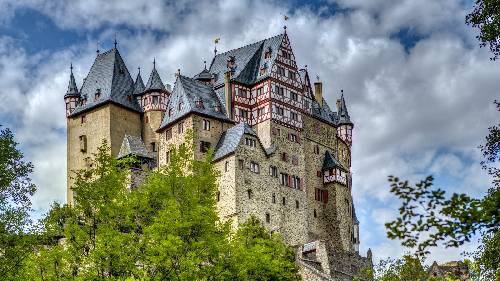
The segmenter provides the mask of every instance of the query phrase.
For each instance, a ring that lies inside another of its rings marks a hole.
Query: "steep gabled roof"
[[[190,113],[196,113],[218,119],[227,121],[231,121],[227,117],[224,111],[224,108],[219,99],[212,86],[182,75],[178,75],[167,108],[167,112],[164,117],[160,126],[159,130],[163,129],[174,122]],[[179,110],[179,103],[182,103],[182,107]],[[216,108],[220,109],[218,113]]]
[[[75,79],[73,73],[73,68],[71,64],[70,82],[69,80],[69,82],[67,91],[64,97],[79,97],[80,95],[80,94],[76,85]]]
[[[331,169],[335,168],[339,168],[347,172],[348,170],[344,168],[340,162],[327,150],[325,153],[322,169],[322,171],[330,170]]]
[[[87,101],[84,105],[78,105],[71,115],[75,115],[109,102],[113,102],[137,112],[142,112],[141,108],[135,99],[129,99],[128,96],[132,94],[134,82],[121,56],[116,48],[114,48],[106,52],[98,54],[87,76],[84,81],[80,91],[81,97]],[[95,95],[98,90],[100,91],[100,96],[98,100],[95,100]]]
[[[245,134],[251,135],[255,137],[259,137],[257,135],[249,125],[245,123],[240,123],[230,128],[225,132],[222,135],[215,149],[214,162],[225,157],[232,153],[234,153],[236,149],[240,143],[242,136]]]
[[[141,138],[137,136],[125,135],[118,155],[117,158],[120,158],[128,156],[133,156],[153,159],[154,157],[147,149]]]
[[[133,95],[139,95],[145,91],[145,87],[141,76],[140,71],[139,71],[137,75],[136,80],[134,84]]]
[[[146,85],[146,91],[153,90],[165,90],[165,87],[157,71],[155,65],[149,77],[148,81]]]
[[[316,118],[332,125],[335,126],[337,125],[337,113],[332,111],[326,101],[326,100],[323,99],[323,106],[321,107],[319,103],[314,100],[312,102],[312,115]]]
[[[267,77],[271,73],[271,69],[278,52],[278,50],[285,34],[281,34],[276,36],[250,44],[240,48],[235,49],[216,55],[213,60],[209,70],[211,74],[215,75],[215,85],[218,86],[224,82],[224,74],[227,70],[227,63],[231,56],[235,58],[235,67],[233,68],[232,79],[244,84],[252,84]],[[267,50],[271,50],[271,58],[265,59],[265,53]],[[259,71],[262,67],[266,66],[266,71],[261,75],[259,75]]]

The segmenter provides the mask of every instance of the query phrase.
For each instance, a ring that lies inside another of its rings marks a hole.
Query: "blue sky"
[[[348,108],[355,125],[353,151],[353,192],[361,225],[361,251],[372,248],[377,258],[400,255],[405,251],[397,241],[386,240],[383,224],[397,215],[398,202],[390,195],[387,176],[392,174],[415,181],[431,174],[435,175],[437,185],[451,192],[465,192],[477,196],[483,195],[489,185],[489,180],[478,164],[481,159],[477,147],[483,140],[489,126],[500,119],[491,101],[498,97],[500,65],[489,60],[490,55],[486,49],[480,49],[475,38],[477,31],[464,25],[464,17],[471,7],[470,2],[454,0],[393,1],[389,0],[275,1],[149,1],[142,3],[135,1],[96,1],[0,0],[0,99],[0,124],[12,128],[28,159],[35,164],[34,180],[39,189],[33,200],[36,214],[44,213],[52,201],[65,201],[66,135],[63,97],[69,78],[69,66],[72,61],[78,86],[80,86],[95,57],[97,41],[102,51],[111,48],[116,34],[119,48],[133,77],[139,65],[146,80],[155,57],[163,82],[172,83],[177,68],[187,75],[193,75],[201,70],[204,61],[213,58],[213,39],[220,36],[219,50],[226,50],[248,44],[282,32],[284,14],[290,17],[286,25],[299,66],[307,65],[312,77],[319,75],[324,83],[325,98],[333,106],[342,88],[345,92]],[[460,253],[476,246],[475,242],[458,249],[434,249],[433,258],[441,261],[460,258]]]

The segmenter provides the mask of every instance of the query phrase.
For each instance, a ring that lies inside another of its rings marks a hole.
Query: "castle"
[[[281,233],[286,243],[296,248],[299,263],[304,280],[351,280],[365,268],[372,266],[371,251],[366,258],[359,255],[359,225],[352,199],[351,154],[353,124],[348,113],[343,93],[338,98],[334,112],[324,99],[321,81],[311,83],[307,69],[299,69],[285,28],[285,33],[219,54],[216,50],[212,62],[194,77],[187,77],[178,72],[173,88],[164,85],[154,65],[145,85],[139,72],[134,82],[117,48],[98,54],[79,90],[72,72],[65,97],[67,122],[67,201],[73,203],[71,171],[91,166],[91,156],[105,139],[110,146],[112,156],[120,157],[134,155],[151,168],[169,164],[171,148],[189,140],[194,142],[196,159],[201,159],[210,148],[215,148],[214,163],[220,173],[217,206],[220,217],[225,220],[230,219],[236,227],[252,214],[258,217],[269,230]],[[193,138],[185,138],[188,131],[192,132]]]

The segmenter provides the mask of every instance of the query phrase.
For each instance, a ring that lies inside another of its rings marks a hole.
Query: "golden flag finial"
[[[289,18],[287,15],[284,15],[284,19],[286,22]]]
[[[214,43],[217,44],[219,43],[220,39],[220,37],[218,37],[214,39]]]

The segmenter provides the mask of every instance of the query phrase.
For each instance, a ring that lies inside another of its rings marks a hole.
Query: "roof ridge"
[[[281,33],[274,36],[263,39],[262,40],[251,43],[248,44],[234,49],[231,49],[222,53],[217,54],[215,57],[225,54],[229,52],[237,50],[253,45],[260,43],[262,44],[264,41],[272,39],[276,37],[284,35],[286,33]]]

